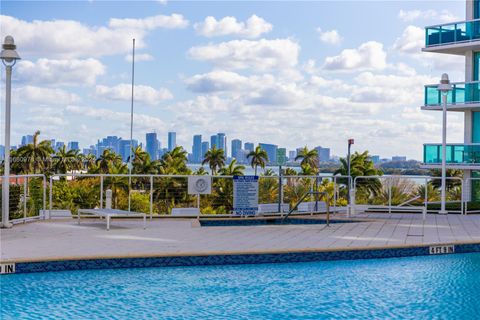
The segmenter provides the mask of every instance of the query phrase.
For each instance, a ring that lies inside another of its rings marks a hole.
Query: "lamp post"
[[[2,192],[3,190],[2,199],[2,228],[9,228],[13,225],[9,221],[9,187],[10,165],[10,132],[11,110],[11,81],[12,69],[16,62],[20,57],[15,50],[16,46],[12,36],[6,36],[2,48],[3,49],[0,54],[0,58],[5,66],[6,68],[6,89],[5,112],[5,145],[4,174]]]
[[[445,208],[446,198],[446,136],[447,114],[447,103],[448,93],[453,90],[449,80],[448,74],[444,73],[441,78],[440,84],[438,85],[437,90],[441,93],[442,99],[443,120],[442,127],[442,163],[441,168],[442,172],[441,179],[442,184],[441,189],[441,208],[438,214],[448,214]]]

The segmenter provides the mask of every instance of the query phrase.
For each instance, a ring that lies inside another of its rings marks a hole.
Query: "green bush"
[[[23,217],[23,211],[19,210],[20,203],[22,190],[23,187],[19,185],[14,184],[9,186],[9,219],[15,219]],[[2,198],[1,200],[0,198],[0,208],[3,208]],[[3,194],[2,189],[2,185],[0,185],[0,194],[4,195]]]

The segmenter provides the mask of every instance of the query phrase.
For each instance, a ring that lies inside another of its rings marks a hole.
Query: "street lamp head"
[[[2,46],[2,50],[0,54],[0,58],[5,65],[13,65],[17,62],[15,61],[21,59],[17,52],[16,51],[16,46],[14,42],[14,40],[12,36],[6,36],[4,42]]]
[[[445,95],[448,94],[449,91],[452,91],[452,86],[450,83],[449,77],[448,74],[444,73],[441,78],[440,84],[438,85],[437,90],[441,92],[441,93]]]

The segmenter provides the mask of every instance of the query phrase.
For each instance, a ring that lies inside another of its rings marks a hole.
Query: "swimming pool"
[[[412,319],[440,318],[449,319],[474,319],[480,309],[480,253],[438,256],[301,263],[159,268],[97,270],[17,274],[0,277],[1,285],[1,305],[2,319],[190,319],[316,319],[320,318],[353,319],[391,318]]]

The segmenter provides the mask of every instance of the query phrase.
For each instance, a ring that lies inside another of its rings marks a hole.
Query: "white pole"
[[[4,228],[10,228],[13,226],[9,221],[9,187],[10,165],[10,132],[11,110],[11,84],[12,66],[8,65],[6,67],[6,101],[5,124],[5,149],[4,170],[3,185],[2,192],[3,190],[2,201],[2,224]]]
[[[439,214],[447,214],[447,211],[445,210],[446,196],[446,136],[447,114],[447,94],[442,92],[443,117],[442,130],[442,163],[441,167],[442,172],[441,183],[442,184],[441,189],[441,209]]]
[[[133,118],[134,96],[134,74],[135,52],[135,39],[133,39],[132,58],[132,74],[131,95],[131,114],[130,135],[130,143],[129,170],[129,182],[128,203],[128,211],[132,210],[131,209],[131,189],[130,191],[131,185],[132,161],[133,135]]]

